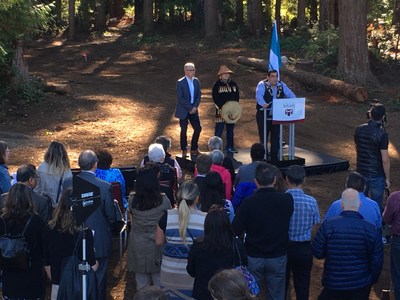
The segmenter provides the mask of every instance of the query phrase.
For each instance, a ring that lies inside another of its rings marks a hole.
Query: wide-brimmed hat
[[[218,76],[222,74],[227,74],[225,73],[233,74],[234,72],[229,69],[226,65],[221,65],[219,70],[218,72]]]
[[[222,107],[221,112],[221,116],[225,122],[229,124],[233,124],[237,122],[241,117],[242,113],[242,108],[239,103],[240,102],[234,101],[227,101]]]

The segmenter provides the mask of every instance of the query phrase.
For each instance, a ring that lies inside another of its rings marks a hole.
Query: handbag
[[[243,265],[242,259],[236,242],[236,238],[234,238],[232,244],[233,242],[233,255],[234,259],[233,268],[241,272],[243,275],[247,285],[252,296],[256,296],[259,294],[260,290],[256,280],[253,274],[248,270],[247,266]],[[237,256],[239,260],[239,265],[235,265],[235,256]]]

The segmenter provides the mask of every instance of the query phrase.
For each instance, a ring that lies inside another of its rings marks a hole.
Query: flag
[[[268,70],[272,70],[273,69],[277,71],[278,73],[278,80],[280,80],[280,74],[279,69],[282,64],[282,62],[280,52],[280,47],[278,37],[276,22],[276,20],[274,20],[272,30],[271,42],[270,47],[269,63]]]

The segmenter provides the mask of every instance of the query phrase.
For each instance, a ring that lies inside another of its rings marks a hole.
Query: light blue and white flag
[[[270,47],[269,63],[268,70],[272,70],[273,69],[277,71],[278,73],[278,80],[280,80],[280,72],[279,70],[282,63],[280,52],[280,48],[276,23],[276,20],[274,20],[272,30],[271,42]]]

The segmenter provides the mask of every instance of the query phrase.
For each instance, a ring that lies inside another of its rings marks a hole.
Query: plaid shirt
[[[294,201],[294,211],[290,221],[289,230],[289,241],[311,241],[311,231],[314,225],[320,223],[320,217],[318,205],[316,199],[304,193],[302,189],[288,189],[286,193],[290,193],[293,197]]]

